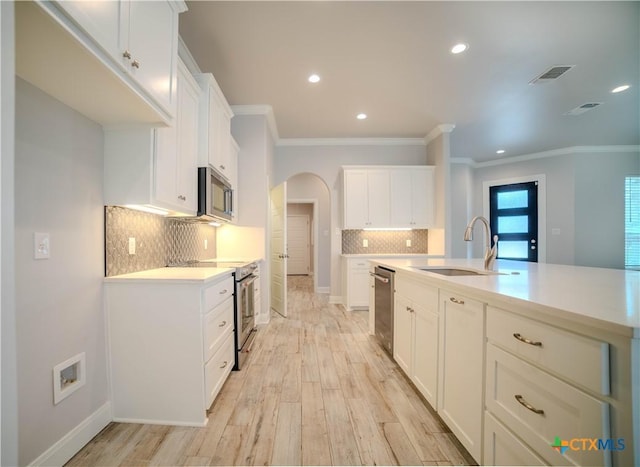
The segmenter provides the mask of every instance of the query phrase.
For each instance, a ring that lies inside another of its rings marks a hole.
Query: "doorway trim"
[[[490,216],[490,204],[489,197],[490,187],[495,186],[506,185],[519,183],[538,182],[538,263],[546,263],[546,174],[531,175],[497,180],[483,181],[483,215],[488,220]]]
[[[318,289],[317,283],[318,277],[318,273],[317,269],[318,265],[318,224],[319,226],[318,217],[318,199],[296,198],[286,199],[287,204],[313,204],[312,232],[313,242],[312,246],[313,250],[313,279],[314,293],[322,293]]]

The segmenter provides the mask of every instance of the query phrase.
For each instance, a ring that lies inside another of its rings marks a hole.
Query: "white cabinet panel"
[[[368,259],[360,258],[343,258],[343,285],[345,293],[344,300],[345,308],[350,311],[354,308],[367,308],[369,305],[370,291],[370,286],[369,263]]]
[[[390,183],[391,209],[390,226],[400,228],[429,228],[433,226],[435,206],[434,202],[433,167],[422,166],[421,167],[395,168],[390,171]]]
[[[435,313],[428,310],[421,306],[416,306],[414,315],[415,323],[415,327],[413,357],[413,369],[412,380],[416,386],[427,400],[433,407],[437,406],[438,359],[438,319],[437,308]]]
[[[507,429],[488,412],[485,412],[485,423],[483,465],[500,466],[539,466],[550,465],[537,455],[530,448]]]
[[[368,209],[369,209],[367,172],[364,170],[345,170],[344,175],[344,208],[345,212],[344,225],[344,229],[359,229],[367,227],[369,220],[369,216]]]
[[[369,221],[367,226],[370,228],[382,227],[383,228],[389,226],[390,208],[390,193],[389,170],[369,170],[367,183],[368,203],[368,213]]]

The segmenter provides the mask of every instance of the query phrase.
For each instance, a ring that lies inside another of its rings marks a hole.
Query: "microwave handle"
[[[226,198],[225,203],[225,207],[228,214],[232,214],[233,212],[233,191],[232,189],[228,189],[226,190],[225,191],[225,196]]]

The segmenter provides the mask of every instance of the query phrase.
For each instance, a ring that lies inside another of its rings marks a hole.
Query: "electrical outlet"
[[[205,238],[204,241],[204,250],[207,250],[208,248],[208,239]]]
[[[361,245],[365,248],[368,248],[368,239],[363,239],[363,244]]]
[[[135,255],[136,253],[136,242],[135,237],[130,237],[128,242],[128,246],[129,254],[131,255]]]
[[[411,239],[407,239],[406,242],[406,247],[411,247],[412,245]]]

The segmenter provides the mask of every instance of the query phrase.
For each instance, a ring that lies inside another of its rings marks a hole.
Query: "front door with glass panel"
[[[527,182],[514,184],[493,186],[489,188],[490,212],[490,224],[492,235],[498,235],[497,258],[502,259],[507,259],[538,262],[538,182]]]

